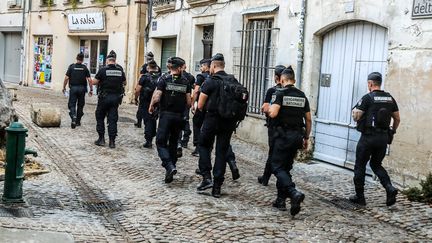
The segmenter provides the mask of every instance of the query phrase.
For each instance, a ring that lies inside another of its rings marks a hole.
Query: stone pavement
[[[324,242],[432,242],[432,208],[427,205],[409,202],[402,195],[398,196],[399,204],[389,208],[385,206],[385,193],[378,183],[370,180],[367,184],[367,208],[358,208],[344,200],[353,190],[351,172],[317,163],[294,164],[293,177],[299,189],[305,192],[306,197],[302,212],[293,219],[288,212],[279,212],[270,206],[276,195],[274,177],[267,188],[256,183],[256,177],[262,172],[267,150],[234,138],[233,144],[242,176],[238,181],[232,181],[229,173],[222,189],[222,196],[219,200],[210,196],[210,191],[199,194],[195,190],[201,179],[194,172],[197,166],[197,158],[189,156],[191,150],[186,150],[178,163],[178,172],[172,184],[166,185],[163,181],[164,172],[155,148],[148,150],[142,148],[144,130],[134,128],[133,124],[136,107],[123,104],[120,109],[119,135],[116,149],[112,150],[106,147],[97,147],[92,144],[96,137],[94,113],[96,98],[88,99],[82,126],[74,130],[70,129],[69,124],[66,98],[51,91],[26,88],[19,88],[18,101],[14,104],[21,119],[29,129],[28,146],[36,149],[39,153],[41,161],[52,172],[24,181],[25,206],[12,208],[0,204],[0,228],[5,228],[68,233],[77,242],[283,242],[291,241]],[[32,102],[49,102],[63,109],[63,123],[61,128],[39,128],[30,122],[29,107]]]

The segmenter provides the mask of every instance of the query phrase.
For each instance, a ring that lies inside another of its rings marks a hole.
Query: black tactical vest
[[[120,66],[111,64],[103,68],[104,75],[103,76],[103,80],[100,80],[99,89],[100,94],[118,94],[120,95],[124,93],[123,78],[123,70]]]
[[[156,87],[157,82],[160,77],[160,75],[158,72],[154,72],[148,73],[144,74],[146,82],[143,85],[141,89],[140,98],[140,100],[148,102],[150,102],[154,91]]]
[[[164,80],[165,78],[166,86],[164,93],[163,91],[161,102],[161,111],[164,111],[176,113],[183,113],[186,109],[187,102],[186,101],[186,93],[187,95],[189,81],[185,78],[181,76],[174,76],[170,74],[162,77]]]
[[[365,119],[366,125],[365,123],[366,128],[371,128],[388,129],[390,125],[392,112],[394,108],[395,104],[393,99],[391,95],[387,92],[379,91],[375,91],[368,94],[371,100],[371,105],[365,113]]]
[[[277,95],[283,94],[282,104],[277,117],[273,119],[272,124],[274,126],[280,126],[293,129],[300,129],[306,126],[304,121],[305,115],[305,108],[307,104],[307,99],[303,92],[293,86],[289,86],[282,88],[277,88],[276,91]]]

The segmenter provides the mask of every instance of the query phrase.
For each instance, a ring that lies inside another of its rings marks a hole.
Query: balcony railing
[[[153,10],[157,13],[164,13],[174,11],[176,6],[176,0],[154,0],[153,3]]]
[[[187,0],[187,3],[192,7],[202,6],[211,4],[217,2],[217,0]]]

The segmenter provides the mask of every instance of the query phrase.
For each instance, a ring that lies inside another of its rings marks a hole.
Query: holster
[[[396,132],[394,130],[390,129],[388,129],[388,144],[391,145],[393,141],[394,137],[394,135]]]

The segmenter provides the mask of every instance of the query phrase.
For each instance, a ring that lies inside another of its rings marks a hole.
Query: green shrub
[[[424,181],[423,179],[420,183],[421,189],[416,187],[410,188],[402,192],[404,193],[410,201],[416,201],[421,202],[432,203],[432,173],[429,173],[429,174]]]

